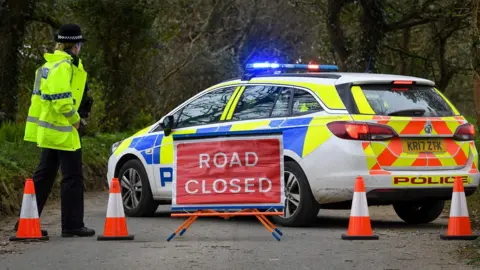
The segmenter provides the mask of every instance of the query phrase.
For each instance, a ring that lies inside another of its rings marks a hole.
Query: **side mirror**
[[[169,136],[172,132],[172,131],[174,124],[174,117],[171,115],[169,115],[165,117],[162,122],[161,125],[164,130],[164,134],[165,136]]]

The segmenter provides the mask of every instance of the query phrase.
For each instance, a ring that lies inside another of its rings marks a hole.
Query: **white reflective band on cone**
[[[466,202],[466,197],[464,192],[453,192],[452,197],[451,204],[450,217],[468,217],[468,210]]]
[[[33,194],[24,194],[23,198],[22,203],[20,218],[26,218],[30,219],[39,218],[37,205],[36,196]]]
[[[122,202],[122,198],[120,193],[111,193],[109,197],[108,207],[107,212],[107,216],[105,217],[111,218],[124,217],[124,211]],[[134,196],[134,194],[131,195]]]
[[[351,216],[364,217],[365,217],[369,216],[368,207],[366,197],[366,193],[364,192],[355,192],[353,196],[352,208],[351,212]]]

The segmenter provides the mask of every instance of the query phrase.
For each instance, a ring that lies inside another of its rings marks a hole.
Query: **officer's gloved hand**
[[[78,130],[80,137],[83,137],[84,136],[86,132],[86,127],[87,123],[82,117],[80,121],[80,126]]]

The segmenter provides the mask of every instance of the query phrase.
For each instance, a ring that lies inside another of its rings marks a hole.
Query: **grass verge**
[[[5,123],[0,128],[0,219],[9,215],[17,214],[22,201],[25,179],[32,177],[39,162],[40,151],[35,144],[23,141],[24,131],[24,125]],[[114,134],[100,134],[93,136],[83,138],[83,156],[84,184],[86,191],[101,190],[104,188],[104,182],[106,175],[108,158],[110,153],[110,146],[115,142],[127,137],[126,133],[116,133]],[[50,199],[58,199],[60,192],[59,186],[61,177],[61,171],[57,175],[57,179],[50,195]]]

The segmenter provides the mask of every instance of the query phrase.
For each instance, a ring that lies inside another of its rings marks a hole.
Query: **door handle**
[[[151,148],[147,150],[146,151],[147,154],[151,154],[153,151],[153,149]]]

